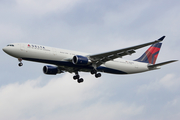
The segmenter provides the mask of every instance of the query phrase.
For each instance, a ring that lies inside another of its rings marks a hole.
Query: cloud
[[[56,12],[59,11],[64,12],[70,9],[80,1],[82,0],[16,0],[17,5],[19,5],[16,7],[20,9],[18,10],[24,10],[19,12],[23,12],[27,14],[30,13],[28,14],[39,15],[44,15],[52,12]]]
[[[75,80],[74,82],[69,74],[66,74],[61,77],[57,78],[52,78],[49,82],[42,86],[43,81],[42,76],[34,80],[28,80],[21,84],[17,83],[9,84],[5,86],[1,86],[0,91],[0,119],[9,119],[13,120],[18,119],[18,120],[25,119],[29,119],[33,120],[40,119],[46,120],[45,119],[76,119],[80,120],[89,119],[107,119],[129,118],[141,114],[145,106],[139,106],[134,103],[128,104],[122,101],[116,102],[109,102],[105,100],[109,97],[104,94],[104,90],[99,88],[102,83],[98,81],[94,81],[86,76],[86,81],[82,84],[78,84]]]
[[[180,85],[180,78],[175,78],[177,77],[173,74],[169,74],[167,75],[160,80],[159,83],[164,87],[168,89],[177,89]]]
[[[24,33],[20,26],[13,24],[0,24],[0,29],[1,37],[2,41],[1,39],[0,43],[5,41],[7,43],[9,40],[11,42],[21,38],[24,37],[25,34]]]
[[[120,26],[125,28],[131,25],[132,25],[132,23],[136,20],[137,20],[144,10],[145,9],[148,7],[149,3],[150,2],[142,2],[140,6],[140,4],[133,1],[133,3],[129,4],[129,2],[124,2],[123,6],[122,4],[118,5],[117,9],[115,9],[112,11],[107,11],[104,17],[104,21],[105,25],[110,26],[108,27]]]
[[[161,79],[152,80],[152,82],[145,84],[140,86],[137,91],[139,92],[137,93],[144,93],[152,91],[155,92],[153,91],[158,91],[162,89],[165,89],[169,91],[177,91],[180,86],[180,78],[176,78],[178,77],[174,74],[168,74],[166,75]]]

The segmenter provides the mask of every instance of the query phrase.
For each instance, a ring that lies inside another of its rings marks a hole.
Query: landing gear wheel
[[[80,74],[79,76],[78,71],[76,71],[74,76],[73,77],[74,80],[77,80],[78,83],[82,83],[84,81],[83,78],[80,78]]]
[[[23,66],[23,63],[19,63],[19,65],[18,63],[19,67]]]
[[[98,73],[98,77],[101,77],[101,73]]]
[[[81,78],[77,80],[78,83],[82,83],[84,81],[83,78]]]
[[[101,77],[101,73],[98,73],[96,74],[95,75],[96,78]]]
[[[92,75],[97,73],[97,72],[94,68],[91,72]]]
[[[76,80],[80,78],[80,76],[78,75],[76,75],[72,77],[74,78],[72,79]]]

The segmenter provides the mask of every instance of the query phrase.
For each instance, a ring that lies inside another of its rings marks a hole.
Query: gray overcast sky
[[[102,77],[98,79],[88,73],[80,73],[85,80],[84,84],[79,84],[72,79],[73,74],[66,73],[55,76],[48,76],[43,74],[42,68],[45,64],[23,61],[24,65],[21,69],[18,66],[18,60],[7,55],[1,49],[0,53],[1,57],[0,61],[1,65],[0,88],[0,119],[5,120],[57,120],[61,119],[66,120],[93,120],[91,119],[118,120],[122,119],[125,120],[167,120],[171,119],[175,120],[179,120],[180,116],[180,63],[177,62],[163,67],[159,70],[143,73],[131,75],[118,75],[102,74]],[[5,47],[8,43],[21,42],[31,43],[91,53],[99,53],[131,46],[151,41],[157,39],[162,36],[166,35],[163,45],[158,58],[156,62],[161,62],[174,59],[180,60],[180,33],[180,1],[178,0],[148,0],[144,1],[140,0],[131,0],[127,1],[123,0],[7,0],[0,0],[0,48]],[[124,59],[128,59],[132,60],[138,58],[148,48],[143,48],[131,56],[124,57]]]

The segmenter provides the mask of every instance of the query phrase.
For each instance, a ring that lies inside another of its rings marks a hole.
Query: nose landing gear
[[[17,65],[19,65],[19,67],[23,66],[22,59],[20,58],[18,58],[18,61],[21,62]]]

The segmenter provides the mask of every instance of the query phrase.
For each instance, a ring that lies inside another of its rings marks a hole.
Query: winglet
[[[162,40],[166,37],[164,36],[162,36],[162,37],[157,40],[160,41],[164,41]]]

